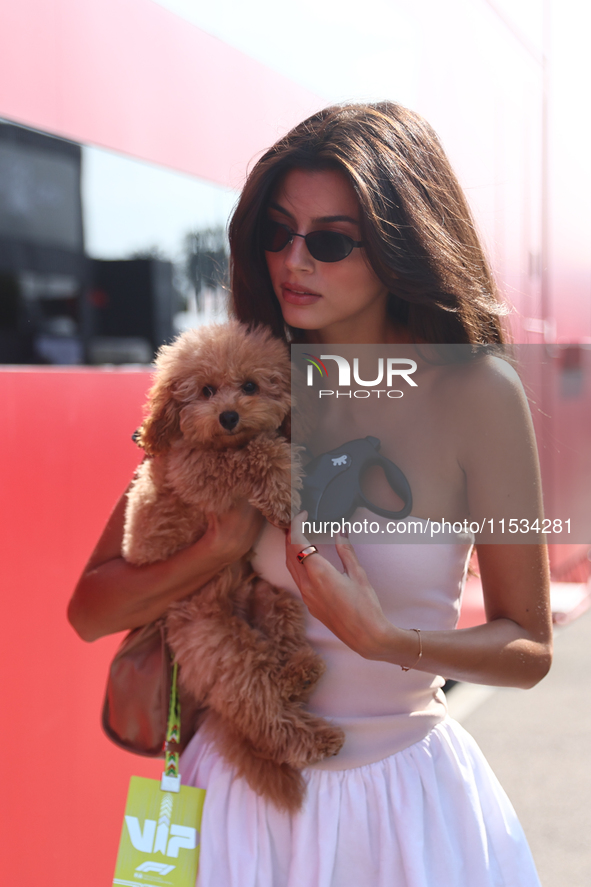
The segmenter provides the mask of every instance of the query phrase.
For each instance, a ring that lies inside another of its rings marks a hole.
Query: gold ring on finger
[[[298,563],[302,563],[306,558],[315,553],[318,553],[318,549],[315,545],[311,545],[301,550],[297,555]]]

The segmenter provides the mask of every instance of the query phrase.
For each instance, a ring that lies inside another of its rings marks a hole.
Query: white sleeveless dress
[[[202,825],[198,887],[536,887],[540,885],[525,837],[510,803],[472,737],[447,715],[441,677],[365,659],[354,653],[317,620],[307,614],[307,637],[328,665],[307,707],[343,727],[347,738],[340,754],[305,770],[307,793],[303,808],[295,817],[279,811],[251,790],[198,731],[180,760],[183,782],[207,789]],[[349,537],[388,618],[397,626],[429,630],[453,629],[457,621],[472,539],[455,533],[443,544],[359,545]],[[284,533],[267,525],[257,547],[254,566],[265,579],[300,595],[285,565]],[[342,571],[334,546],[319,546],[321,553]]]

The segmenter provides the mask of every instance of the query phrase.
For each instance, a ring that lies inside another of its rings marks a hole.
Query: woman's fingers
[[[338,540],[336,547],[345,571],[341,571],[319,553],[309,554],[300,564],[296,556],[309,542],[299,534],[297,544],[293,544],[295,535],[293,531],[287,535],[287,548],[286,559],[288,568],[301,593],[303,600],[311,615],[320,621],[348,646],[366,658],[374,658],[381,649],[381,639],[386,619],[374,590],[371,586],[351,544],[344,537]]]
[[[365,571],[360,564],[353,546],[346,537],[339,536],[336,545],[336,550],[343,565],[346,574],[351,578],[359,580],[367,578]]]
[[[318,553],[311,554],[302,561],[298,561],[298,554],[304,549],[311,545],[301,531],[301,526],[302,514],[305,516],[304,512],[295,518],[286,536],[286,563],[289,571],[299,588],[305,601],[312,586],[310,576],[308,573],[308,562],[314,559],[319,560],[326,564],[324,558]]]
[[[288,535],[293,545],[301,545],[301,547],[305,547],[310,544],[304,533],[302,527],[303,523],[307,518],[307,512],[303,511],[294,517],[288,532]]]
[[[342,575],[324,558],[318,553],[312,553],[299,562],[297,555],[311,544],[302,531],[302,523],[308,518],[305,511],[295,517],[287,534],[287,564],[292,576],[303,592],[303,582],[315,584],[336,579],[336,575]],[[335,540],[337,552],[343,565],[345,575],[357,583],[367,583],[367,576],[360,564],[354,549],[347,537],[339,535]]]

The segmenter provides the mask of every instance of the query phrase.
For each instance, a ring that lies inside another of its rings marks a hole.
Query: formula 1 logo
[[[175,865],[169,865],[152,861],[146,861],[136,867],[135,872],[148,873],[153,872],[163,876],[168,874],[175,869]]]

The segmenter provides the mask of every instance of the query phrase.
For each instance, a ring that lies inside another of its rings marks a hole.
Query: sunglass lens
[[[337,262],[347,257],[351,252],[355,244],[349,236],[333,231],[318,231],[307,234],[304,238],[308,249],[313,258],[319,261],[328,263]],[[265,251],[276,252],[283,250],[286,245],[292,241],[295,236],[300,237],[301,235],[294,234],[287,226],[272,220],[267,219],[263,224],[262,231],[262,246]]]
[[[265,251],[278,252],[282,250],[291,239],[291,232],[287,227],[279,223],[270,220],[266,220],[263,225],[262,232],[262,246]]]
[[[340,261],[345,258],[351,253],[354,244],[353,240],[346,235],[331,231],[320,231],[310,233],[306,238],[306,243],[310,253],[313,257],[319,261],[328,263]]]

